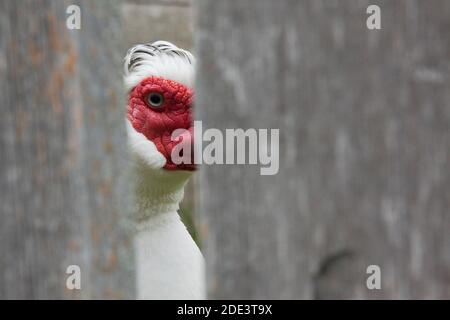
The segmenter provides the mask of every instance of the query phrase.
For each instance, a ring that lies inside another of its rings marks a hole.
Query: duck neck
[[[191,173],[183,171],[175,171],[155,170],[138,161],[135,170],[135,184],[137,231],[134,240],[134,246],[136,254],[136,275],[137,297],[141,299],[201,299],[205,297],[203,276],[204,270],[204,263],[201,253],[176,212],[183,197],[184,187],[188,180]]]
[[[184,192],[184,188],[191,174],[190,172],[184,171],[167,171],[159,169],[152,169],[140,160],[136,160],[135,165],[135,186],[136,206],[136,218],[138,225],[145,224],[153,217],[177,211],[179,208],[179,204],[183,198]]]

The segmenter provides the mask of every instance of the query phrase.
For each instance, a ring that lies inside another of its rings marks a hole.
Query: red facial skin
[[[171,154],[173,147],[184,140],[191,139],[191,145],[193,148],[193,120],[192,115],[193,95],[193,91],[187,87],[177,82],[159,77],[152,76],[143,80],[135,87],[130,91],[127,112],[127,117],[135,130],[141,133],[148,139],[154,143],[159,152],[163,154],[167,161],[163,169],[172,170],[195,170],[195,166],[193,160],[193,152],[191,152],[191,164],[174,164],[171,159]],[[153,107],[147,100],[147,96],[151,93],[160,93],[164,98],[163,104],[157,108]],[[189,130],[188,134],[184,134],[174,141],[171,140],[172,132],[177,129],[184,129]]]

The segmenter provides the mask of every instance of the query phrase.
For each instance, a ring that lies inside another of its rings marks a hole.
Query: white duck
[[[138,299],[203,299],[205,295],[204,290],[204,259],[199,249],[181,221],[177,211],[184,192],[184,187],[195,168],[192,164],[174,164],[171,158],[171,152],[175,145],[193,141],[192,112],[194,74],[195,60],[191,53],[165,41],[158,41],[153,43],[136,45],[129,50],[125,59],[125,69],[124,82],[128,93],[127,120],[127,128],[129,145],[134,157],[135,188],[137,221],[137,234],[135,238],[135,246],[137,269],[137,291]],[[175,141],[171,139],[172,132],[180,128],[188,130]]]

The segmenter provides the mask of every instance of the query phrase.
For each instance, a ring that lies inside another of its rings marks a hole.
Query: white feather
[[[139,299],[204,299],[205,295],[204,280],[204,260],[200,251],[184,226],[176,212],[173,212],[165,214],[161,214],[150,218],[145,229],[144,228],[136,235],[135,246],[137,261],[137,286]]]
[[[126,124],[128,139],[128,143],[129,147],[133,154],[137,155],[142,160],[152,169],[159,169],[164,167],[166,163],[166,160],[163,154],[158,151],[155,144],[151,141],[146,138],[143,134],[136,131],[132,126],[129,120],[126,118]]]
[[[194,84],[195,63],[195,59],[189,51],[182,49],[166,41],[157,41],[149,44],[140,44],[136,45],[129,50],[125,58],[124,69],[124,84],[127,90],[130,90],[138,84],[144,79],[151,76],[163,77],[180,83],[192,89]]]

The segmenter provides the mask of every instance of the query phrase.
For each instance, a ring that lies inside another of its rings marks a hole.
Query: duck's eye
[[[147,102],[151,107],[156,108],[161,108],[163,104],[164,100],[162,94],[158,93],[151,93],[147,95]]]

